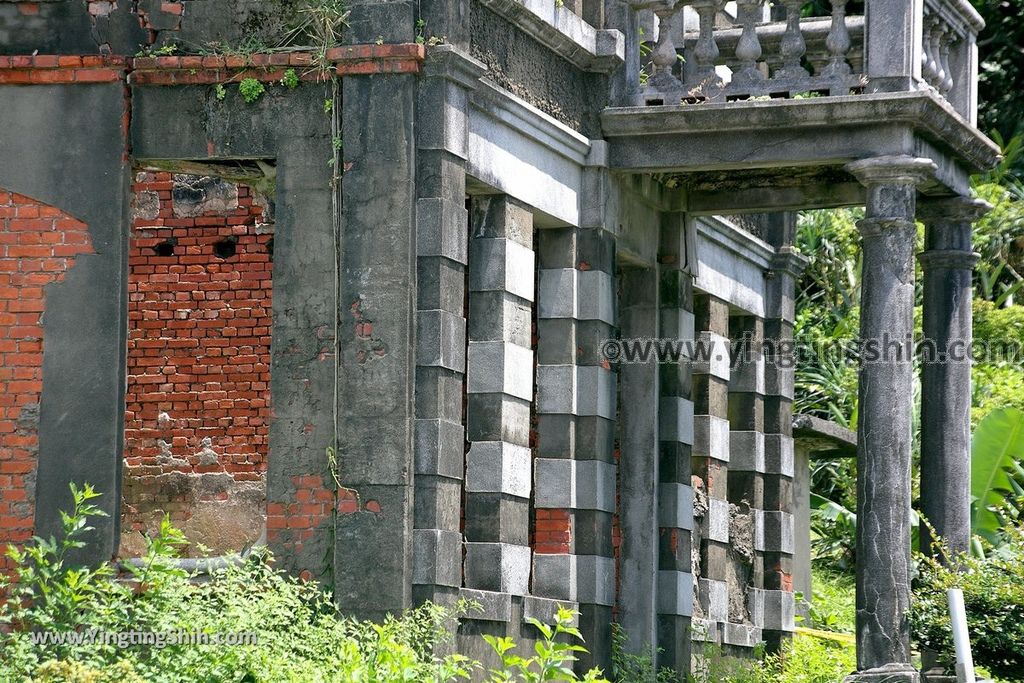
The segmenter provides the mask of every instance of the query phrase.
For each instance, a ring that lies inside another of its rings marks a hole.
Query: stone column
[[[692,623],[694,640],[721,644],[728,616],[727,557],[730,543],[729,532],[728,474],[730,457],[730,424],[728,418],[728,392],[730,375],[729,354],[729,304],[709,294],[696,294],[694,300],[695,326],[699,337],[692,377],[692,395],[694,403],[694,439],[691,462],[691,479],[695,497],[694,512],[696,519],[692,534],[693,572],[698,592]]]
[[[659,423],[658,407],[659,397],[658,364],[651,359],[647,362],[627,363],[620,366],[620,486],[621,550],[620,554],[618,608],[619,622],[628,638],[628,650],[634,654],[647,654],[653,662],[656,654],[656,573],[658,557],[658,511],[657,506]],[[658,336],[658,275],[656,269],[629,268],[621,272],[620,326],[622,339],[654,338]]]
[[[923,331],[924,340],[922,364],[920,497],[923,514],[950,551],[967,552],[970,540],[970,453],[971,361],[967,353],[972,337],[972,270],[978,257],[971,248],[972,223],[990,208],[985,202],[964,197],[922,202],[917,213],[927,225],[925,250],[919,257],[924,275]],[[921,550],[934,556],[939,555],[928,526],[921,525]]]
[[[932,161],[904,156],[886,156],[852,162],[845,168],[867,187],[865,218],[858,223],[863,246],[862,301],[860,331],[863,345],[859,378],[857,564],[857,672],[846,679],[850,682],[918,682],[920,677],[911,664],[908,615],[910,607],[910,467],[913,382],[912,355],[916,187],[936,170]]]
[[[670,355],[660,368],[658,505],[659,521],[659,553],[657,597],[658,666],[686,672],[690,665],[690,635],[694,596],[691,551],[691,532],[693,528],[693,491],[691,483],[691,462],[694,427],[694,403],[690,400],[692,389],[692,361],[681,352],[676,358]],[[660,275],[659,317],[660,337],[671,342],[690,342],[694,337],[693,276],[686,266],[695,255],[687,253],[687,217],[684,213],[670,212],[662,215],[658,260]],[[681,343],[680,352],[689,350]]]
[[[532,348],[532,305],[534,294],[533,216],[526,207],[507,196],[480,196],[473,199],[469,260],[469,283],[468,346],[466,366],[467,404],[467,439],[470,443],[466,459],[465,492],[465,549],[464,584],[468,588],[520,596],[528,594],[531,560],[529,541],[529,511],[531,488],[530,418],[534,389],[534,360]]]
[[[451,45],[440,45],[431,50],[417,94],[417,171],[416,240],[417,314],[413,566],[413,601],[418,604],[428,600],[437,603],[453,603],[462,585],[462,540],[460,513],[464,471],[465,433],[463,422],[466,339],[465,287],[469,220],[465,205],[465,164],[469,132],[465,123],[469,91],[483,71],[483,65]]]
[[[582,656],[576,670],[597,666],[610,668],[610,635],[615,575],[612,544],[612,519],[616,504],[613,444],[616,406],[615,375],[601,355],[602,343],[615,337],[614,235],[600,228],[550,228],[538,231],[539,277],[537,319],[537,410],[534,507],[534,554],[533,595],[578,603],[581,629],[591,653]]]

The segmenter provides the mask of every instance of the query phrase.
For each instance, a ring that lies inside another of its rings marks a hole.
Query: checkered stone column
[[[469,218],[465,206],[465,160],[468,134],[464,125],[467,94],[483,71],[483,66],[449,46],[431,52],[419,88],[417,114],[418,164],[416,216],[417,276],[417,317],[413,563],[413,596],[415,604],[428,600],[442,604],[454,602],[462,585],[462,537],[460,517],[465,446],[463,404],[466,351],[465,288]]]
[[[535,470],[534,574],[533,591],[535,595],[584,603],[581,609],[609,611],[613,602],[614,570],[611,558],[611,521],[615,503],[615,469],[610,448],[615,414],[615,375],[600,361],[600,342],[612,337],[614,317],[612,265],[615,247],[610,234],[594,229],[560,228],[538,232],[538,253],[540,266],[538,300],[537,435]]]
[[[792,631],[794,606],[793,586],[794,522],[794,445],[792,435],[792,404],[794,388],[794,367],[793,332],[795,283],[806,261],[787,246],[781,246],[773,260],[771,275],[766,282],[765,357],[764,439],[765,447],[764,501],[764,571],[763,584],[769,605],[778,605],[778,610],[765,612],[767,617],[777,615],[778,619],[765,621],[763,636],[770,649],[777,649]]]
[[[529,504],[531,492],[530,414],[534,390],[534,362],[531,325],[534,282],[533,219],[528,209],[507,196],[481,196],[473,199],[469,251],[469,298],[467,368],[467,438],[470,446],[466,455],[464,584],[466,588],[522,595],[528,594],[531,560],[529,541]]]
[[[761,354],[764,335],[764,319],[750,315],[736,315],[729,320],[734,355],[729,387],[730,454],[728,495],[732,541],[729,553],[730,590],[741,592],[729,603],[734,606],[729,615],[730,626],[726,630],[725,644],[736,647],[750,647],[760,640],[761,623],[755,620],[747,603],[748,587],[763,588],[764,562],[764,483],[765,461],[764,412],[764,361]]]
[[[686,235],[686,216],[680,212],[663,215],[659,249],[660,288],[659,297],[659,332],[662,340],[678,342],[673,349],[681,351],[680,357],[660,365],[658,496],[659,535],[657,625],[658,665],[682,672],[688,671],[690,663],[690,635],[694,596],[694,580],[692,570],[691,533],[694,523],[691,472],[692,446],[694,442],[694,405],[692,401],[692,368],[686,344],[694,340],[693,277],[687,270]]]
[[[728,620],[728,598],[727,579],[729,538],[728,472],[730,456],[730,428],[728,416],[729,364],[729,307],[725,301],[704,293],[694,295],[695,328],[698,337],[692,374],[692,394],[694,405],[694,438],[691,461],[695,524],[692,535],[693,573],[696,579],[697,598],[694,602],[693,639],[721,643],[725,624]]]

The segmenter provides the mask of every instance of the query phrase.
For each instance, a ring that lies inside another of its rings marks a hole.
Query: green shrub
[[[99,495],[88,485],[80,490],[72,486],[75,510],[63,516],[61,540],[36,538],[23,549],[9,548],[7,554],[15,563],[14,579],[0,578],[0,681],[37,681],[43,683],[177,683],[181,682],[310,683],[334,681],[340,683],[431,682],[465,679],[481,665],[460,655],[437,656],[440,644],[451,641],[458,618],[473,606],[463,603],[450,610],[429,603],[379,624],[339,616],[329,595],[314,583],[303,582],[275,570],[269,552],[253,553],[243,563],[215,571],[200,583],[176,566],[173,555],[187,540],[165,519],[158,533],[147,540],[147,554],[122,577],[109,562],[92,569],[69,565],[68,551],[83,546],[89,517],[104,514],[90,502]],[[563,641],[570,637],[581,640],[571,612],[562,609],[554,626],[533,622],[541,635],[532,658],[513,655],[514,642],[505,638],[491,641],[503,657],[504,667],[486,673],[492,681],[600,681],[600,672],[593,670],[580,680],[568,669],[584,646]],[[102,634],[151,633],[254,634],[258,640],[232,646],[197,644],[172,636],[159,644],[123,646]],[[58,637],[39,642],[40,633]]]
[[[920,558],[921,570],[914,596],[912,619],[913,634],[919,644],[938,653],[942,662],[948,666],[952,665],[953,647],[951,639],[946,593],[947,588],[959,588],[963,590],[975,663],[1007,681],[1024,681],[1024,527],[1007,530],[1007,542],[985,559],[966,556],[951,558],[951,565],[960,570],[951,569],[927,558]]]

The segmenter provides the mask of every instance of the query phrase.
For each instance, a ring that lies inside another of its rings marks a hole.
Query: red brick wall
[[[194,540],[221,551],[237,548],[261,534],[268,441],[271,323],[272,230],[265,220],[265,205],[248,187],[161,172],[139,172],[133,185],[134,217],[129,246],[129,317],[122,556],[138,551],[136,532],[152,527],[165,512]],[[233,242],[234,255],[216,252]]]
[[[0,190],[0,492],[0,546],[29,540],[34,530],[34,491],[38,444],[37,424],[42,385],[44,286],[62,279],[78,254],[91,252],[90,238],[86,225],[61,211],[25,196]],[[4,558],[0,558],[0,569],[6,566]]]

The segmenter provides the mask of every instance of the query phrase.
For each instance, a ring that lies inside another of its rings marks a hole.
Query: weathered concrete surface
[[[94,253],[80,255],[62,281],[47,286],[44,319],[43,391],[39,416],[39,455],[37,475],[36,533],[45,537],[60,529],[60,511],[71,509],[69,482],[90,483],[104,495],[97,503],[111,516],[94,520],[93,543],[81,552],[84,558],[95,561],[107,559],[115,552],[118,532],[125,374],[126,244],[129,204],[129,168],[124,160],[125,142],[121,126],[124,96],[121,84],[67,86],[0,87],[0,182],[0,186],[57,207],[87,224]],[[61,131],[61,145],[53,144],[54,131]]]
[[[923,516],[932,526],[921,525],[921,551],[934,556],[941,556],[932,536],[932,527],[947,548],[954,553],[967,552],[970,541],[971,466],[970,455],[971,361],[967,352],[972,339],[972,269],[978,257],[971,249],[972,223],[992,207],[965,197],[927,203],[919,207],[918,214],[927,224],[926,249],[919,257],[924,275],[923,328],[926,350],[933,357],[922,359],[920,497]]]
[[[378,500],[377,512],[367,508],[338,518],[334,558],[336,598],[342,610],[377,619],[411,605],[412,563],[416,273],[414,110],[416,79],[408,75],[347,77],[343,82],[344,181],[339,294],[338,443],[339,474],[343,485],[356,490],[360,500]]]
[[[620,370],[619,386],[620,406],[620,519],[622,540],[619,569],[620,587],[618,598],[619,622],[628,638],[627,649],[634,654],[645,654],[653,659],[656,653],[656,571],[658,559],[658,422],[659,376],[657,363],[624,364]],[[621,272],[620,330],[623,338],[655,338],[658,334],[658,279],[656,269],[626,269]]]
[[[607,100],[607,78],[601,74],[588,73],[578,69],[544,46],[477,2],[471,2],[471,55],[487,66],[487,78],[570,127],[592,138],[601,138],[599,113]]]
[[[857,225],[862,235],[863,259],[861,325],[862,352],[859,385],[857,520],[857,673],[847,680],[858,682],[880,680],[916,682],[919,676],[911,665],[908,615],[910,607],[910,467],[913,372],[910,341],[913,333],[915,224],[914,220],[916,188],[935,168],[928,160],[896,156],[863,160],[846,167],[869,188],[865,216]]]

